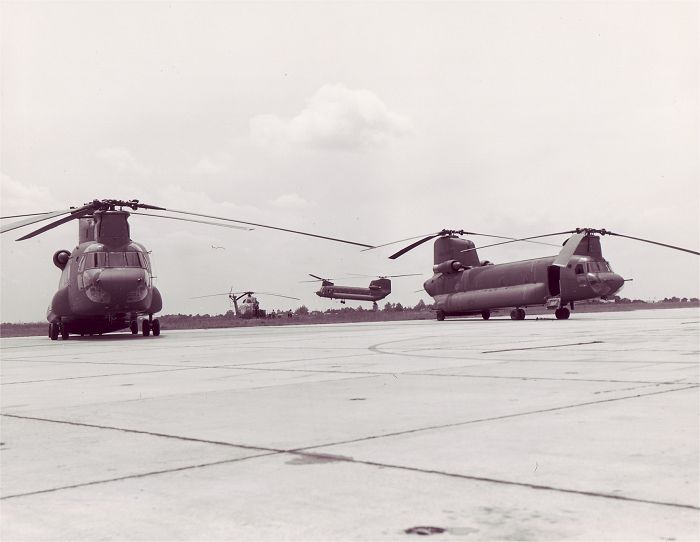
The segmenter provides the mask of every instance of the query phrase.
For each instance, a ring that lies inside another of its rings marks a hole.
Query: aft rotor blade
[[[465,249],[459,252],[468,252],[476,250],[480,250],[486,248],[508,244],[516,242],[527,242],[536,239],[559,235],[562,235],[576,233],[575,230],[566,231],[560,232],[541,235],[522,238],[515,238],[508,241],[505,241],[468,249]],[[553,246],[559,246],[558,244]]]
[[[247,228],[242,226],[238,226],[231,224],[223,224],[214,222],[195,219],[191,219],[185,218],[168,216],[159,214],[145,213],[130,211],[130,214],[134,214],[144,216],[148,216],[168,219],[198,223],[230,228],[235,229],[247,231],[253,231],[255,228]]]
[[[4,216],[0,217],[0,220],[13,218],[17,218],[33,216],[47,215],[48,214],[52,212],[50,210],[49,212],[29,213],[25,214],[13,215]]]
[[[91,214],[94,210],[93,205],[88,205],[76,210],[72,211],[70,215],[50,223],[17,239],[17,241],[25,240],[31,238],[70,221]]]
[[[588,234],[584,231],[578,233],[574,233],[565,243],[563,247],[555,259],[552,265],[560,267],[566,267],[581,241],[581,240]]]
[[[167,209],[166,210],[170,212],[219,220],[243,224],[292,233],[339,242],[363,247],[368,248],[372,248],[372,245],[336,238],[301,231],[278,227],[244,221],[222,217],[197,213]]]
[[[411,274],[407,274],[391,275],[380,276],[380,278],[394,278],[410,276],[415,276],[422,275],[422,273],[415,273]]]
[[[326,279],[313,274],[311,274],[309,273],[308,275],[318,280],[333,280],[331,279]]]
[[[38,213],[33,216],[38,218],[31,218],[5,225],[0,228],[0,233],[4,233],[22,227],[53,218],[69,213],[73,213],[85,208],[85,207],[76,209],[72,208],[44,213]],[[13,217],[4,217],[8,219]],[[27,216],[32,216],[32,215],[24,215]]]
[[[697,255],[700,255],[700,252],[680,247],[659,242],[653,241],[646,239],[634,237],[608,231],[606,233],[609,235],[617,236],[621,237],[635,240],[648,243],[686,252]]]
[[[364,249],[361,251],[367,251],[376,249],[403,242],[424,237],[427,235],[439,235],[439,233],[435,234],[425,234],[411,237],[399,240],[394,241],[380,245],[375,246]]]

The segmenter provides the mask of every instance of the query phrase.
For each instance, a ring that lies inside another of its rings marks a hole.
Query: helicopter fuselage
[[[439,319],[449,316],[461,316],[481,313],[487,319],[490,310],[509,308],[520,310],[521,317],[510,316],[521,320],[525,314],[522,308],[537,305],[559,310],[558,317],[568,318],[568,312],[563,307],[568,304],[573,308],[576,301],[612,296],[623,287],[624,279],[614,273],[602,255],[599,237],[587,236],[577,247],[575,252],[564,267],[555,265],[556,256],[507,263],[495,265],[478,259],[474,244],[470,241],[453,237],[443,237],[435,241],[433,276],[424,283],[425,291],[434,298]]]
[[[388,296],[391,292],[391,280],[382,278],[371,281],[368,287],[337,286],[326,280],[316,294],[320,297],[332,299],[370,301],[375,302]]]
[[[70,333],[102,333],[127,328],[139,315],[158,313],[162,307],[160,292],[152,285],[151,265],[146,249],[138,243],[130,242],[121,246],[109,246],[99,242],[89,241],[75,248],[65,263],[59,283],[59,288],[53,297],[47,312],[47,320],[52,323],[62,323]]]

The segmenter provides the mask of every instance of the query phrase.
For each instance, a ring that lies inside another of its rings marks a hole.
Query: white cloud
[[[281,195],[270,202],[271,205],[278,208],[289,209],[300,209],[305,208],[309,206],[309,202],[297,194],[295,193]]]
[[[117,171],[121,173],[135,174],[141,177],[145,177],[150,173],[149,169],[137,161],[133,154],[128,149],[121,147],[111,147],[99,150],[96,154],[97,158],[106,163]]]
[[[17,181],[4,173],[0,173],[0,191],[2,203],[2,216],[25,213],[26,212],[39,212],[55,210],[66,206],[55,200],[47,187],[28,184]]]
[[[221,162],[217,162],[213,160],[207,156],[203,156],[191,169],[191,173],[196,176],[213,175],[221,172],[226,168]]]
[[[259,144],[266,145],[290,142],[316,147],[343,150],[359,150],[385,144],[394,139],[410,132],[413,128],[409,119],[391,111],[375,94],[365,89],[355,90],[349,89],[342,85],[323,85],[313,96],[305,109],[291,119],[284,119],[274,115],[262,115],[252,118],[250,122],[251,137]]]

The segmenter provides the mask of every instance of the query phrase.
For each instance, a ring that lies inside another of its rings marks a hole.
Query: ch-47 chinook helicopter
[[[484,248],[519,241],[529,241],[552,236],[572,234],[565,242],[558,255],[495,265],[487,261],[480,261],[473,241],[457,237],[461,235],[489,235],[457,230],[443,230],[426,236],[391,255],[389,259],[395,259],[423,243],[435,238],[433,276],[424,283],[425,291],[435,299],[437,320],[444,320],[446,316],[464,316],[481,314],[483,319],[489,319],[492,310],[512,308],[510,315],[513,320],[525,319],[525,306],[543,306],[555,310],[556,319],[568,319],[576,301],[608,297],[620,290],[626,280],[614,272],[602,255],[600,236],[608,235],[622,237],[699,255],[697,251],[612,232],[604,229],[578,228],[573,230],[523,238],[505,238],[509,240],[479,247]]]
[[[72,220],[78,220],[79,237],[78,244],[72,251],[60,250],[53,255],[53,262],[62,271],[57,290],[46,313],[49,324],[48,335],[54,341],[61,335],[64,340],[71,334],[102,334],[128,328],[132,334],[138,334],[138,318],[142,319],[141,329],[144,336],[160,334],[160,322],[152,317],[162,309],[162,296],[154,285],[149,254],[145,247],[131,239],[128,217],[134,214],[200,223],[238,229],[253,229],[231,224],[142,212],[136,210],[156,210],[289,232],[369,248],[370,245],[294,230],[198,213],[172,210],[131,200],[103,199],[84,204],[80,207],[42,213],[10,216],[1,218],[31,217],[0,227],[2,233],[57,217],[62,217],[18,239],[26,240]]]
[[[334,284],[331,279],[323,278],[313,274],[308,274],[316,280],[303,282],[312,282],[321,281],[321,288],[315,293],[320,297],[332,299],[338,299],[343,304],[348,300],[372,301],[374,311],[378,308],[376,302],[388,296],[391,292],[391,278],[420,275],[416,274],[388,275],[378,277],[371,281],[368,287],[339,286]],[[365,275],[358,275],[356,276],[373,278]]]
[[[246,319],[257,318],[266,318],[266,310],[260,309],[258,300],[252,294],[262,295],[266,295],[296,300],[299,300],[299,298],[278,294],[266,292],[257,292],[251,291],[235,292],[231,289],[228,293],[211,294],[207,295],[193,297],[192,299],[197,299],[224,295],[228,296],[234,307],[234,312],[237,317]]]

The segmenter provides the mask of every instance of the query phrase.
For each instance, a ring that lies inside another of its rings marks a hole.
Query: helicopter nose
[[[131,300],[135,292],[145,289],[146,285],[144,270],[136,268],[108,268],[103,270],[96,282],[97,286],[109,294],[113,303],[122,303]]]
[[[614,294],[620,290],[623,286],[625,281],[621,276],[615,273],[611,273],[610,276],[605,278],[605,282],[609,289],[610,289],[610,293],[608,295]]]

